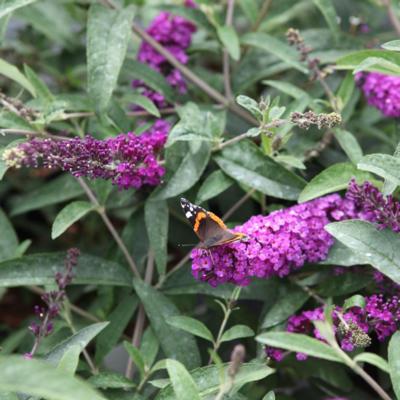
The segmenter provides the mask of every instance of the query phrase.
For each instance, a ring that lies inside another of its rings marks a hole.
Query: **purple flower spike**
[[[167,12],[161,12],[151,23],[146,32],[154,39],[168,50],[177,60],[183,64],[187,64],[188,60],[188,56],[185,52],[191,43],[192,35],[196,30],[196,26],[191,22],[180,16],[174,16]],[[147,42],[143,42],[140,47],[137,58],[140,62],[146,64],[154,70],[164,75],[169,84],[181,94],[186,93],[187,89],[186,83],[180,71],[172,67],[165,57],[159,53]],[[164,108],[169,105],[162,94],[154,91],[140,80],[134,80],[132,83],[133,88],[137,89],[156,104],[158,108]],[[191,8],[195,7],[194,1],[187,1],[185,5]]]
[[[89,136],[69,140],[41,139],[36,138],[3,152],[3,158],[8,166],[15,167],[25,166],[34,168],[40,165],[49,168],[59,168],[70,173],[76,177],[81,177],[109,179],[121,189],[139,188],[145,185],[154,186],[159,184],[166,170],[158,163],[157,155],[165,144],[170,127],[169,122],[159,119],[149,130],[138,136],[133,133],[121,134],[117,136],[103,140],[99,140]]]
[[[364,94],[369,104],[382,112],[387,117],[400,117],[400,76],[395,76],[387,75],[375,72],[369,73],[360,73],[356,75],[356,80]]]
[[[282,210],[276,211],[267,216],[258,215],[253,217],[241,226],[235,227],[235,231],[243,233],[247,236],[247,240],[221,246],[211,249],[211,253],[202,249],[193,249],[191,256],[193,261],[192,266],[192,272],[195,278],[207,282],[213,286],[228,282],[240,285],[247,285],[252,277],[267,278],[273,276],[284,277],[292,271],[300,268],[307,262],[317,262],[325,259],[334,239],[325,231],[324,227],[328,222],[358,217],[354,203],[335,194]]]
[[[400,232],[400,203],[397,201],[390,195],[386,197],[374,186],[369,182],[365,182],[361,185],[358,185],[354,179],[350,183],[346,194],[346,198],[353,202],[360,211],[360,218],[377,224],[381,228],[389,228],[396,232]]]

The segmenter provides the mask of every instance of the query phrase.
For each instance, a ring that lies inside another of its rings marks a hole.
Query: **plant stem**
[[[230,57],[228,52],[226,48],[224,48],[223,53],[223,73],[225,93],[226,98],[231,101],[233,98],[230,75]],[[234,12],[235,0],[227,0],[227,7],[225,23],[226,26],[232,26],[233,22],[233,16]]]
[[[368,383],[375,391],[381,399],[386,400],[392,400],[391,398],[377,382],[364,370],[352,359],[341,349],[336,342],[333,346],[345,363],[351,369]]]
[[[140,344],[144,328],[145,320],[145,312],[144,308],[142,304],[140,304],[138,312],[136,319],[135,326],[132,338],[132,345],[138,348]],[[154,272],[154,253],[150,250],[148,253],[148,255],[145,275],[144,279],[145,283],[150,285],[152,281]],[[130,379],[132,379],[134,372],[134,366],[131,358],[129,358],[126,370],[125,376]]]
[[[229,108],[233,112],[247,121],[252,124],[257,125],[256,119],[254,118],[244,110],[234,103],[231,102],[225,97],[206,82],[177,60],[166,48],[161,45],[140,27],[136,24],[132,24],[132,31],[149,44],[162,55],[167,59],[167,61],[180,71],[186,78],[197,86],[210,97],[219,103]]]
[[[95,375],[99,373],[98,369],[95,364],[87,350],[84,348],[82,352],[90,368],[93,375],[94,374]],[[64,318],[67,323],[73,334],[74,334],[78,333],[74,325],[68,310],[65,310],[64,314]],[[69,305],[71,304],[70,303],[67,298],[66,300],[67,300]]]
[[[272,3],[272,0],[265,0],[262,5],[260,10],[256,21],[252,27],[251,26],[251,31],[258,31],[259,28],[262,22],[266,16]]]
[[[100,204],[95,195],[90,188],[82,178],[77,178],[78,182],[85,192],[92,204],[96,207],[97,211],[120,249],[124,255],[127,262],[136,278],[141,279],[140,274],[134,261],[122,239],[116,230],[114,226],[107,215],[105,209]]]
[[[391,23],[397,34],[400,35],[400,21],[395,12],[395,11],[392,6],[392,1],[390,0],[382,0],[383,5],[386,7],[388,16]]]
[[[213,347],[213,351],[215,354],[218,350],[221,344],[221,340],[225,330],[227,322],[228,322],[230,316],[234,309],[235,305],[236,302],[240,295],[241,289],[241,287],[234,289],[231,295],[231,296],[227,302],[223,320],[222,320],[218,334]],[[212,359],[210,355],[208,364],[211,364]]]

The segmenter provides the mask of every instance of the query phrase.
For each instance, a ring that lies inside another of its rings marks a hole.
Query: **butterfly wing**
[[[223,244],[230,243],[239,240],[246,235],[239,233],[234,233],[227,229],[227,228],[223,221],[215,214],[207,211],[203,208],[194,204],[183,198],[181,198],[181,205],[186,217],[192,225],[194,231],[200,240],[200,247],[205,248],[209,248]]]

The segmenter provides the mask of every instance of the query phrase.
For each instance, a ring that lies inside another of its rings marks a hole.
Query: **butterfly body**
[[[199,248],[209,249],[213,247],[237,241],[242,239],[246,236],[241,233],[237,233],[230,231],[219,217],[213,213],[208,211],[201,207],[194,204],[183,198],[180,199],[181,205],[186,217],[192,225],[194,231],[200,240]]]

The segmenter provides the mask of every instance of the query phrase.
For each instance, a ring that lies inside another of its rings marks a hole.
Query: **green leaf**
[[[253,99],[247,96],[243,95],[238,95],[236,98],[236,102],[242,107],[244,108],[251,113],[254,117],[258,118],[262,117],[262,113],[257,102]]]
[[[367,363],[373,365],[378,368],[387,373],[390,373],[390,368],[388,362],[377,354],[368,352],[364,352],[355,356],[353,360],[358,363]]]
[[[20,356],[12,356],[0,357],[0,391],[13,391],[22,392],[34,396],[42,397],[51,400],[105,400],[105,398],[83,381],[79,379],[69,376],[42,361],[36,360],[26,360]]]
[[[234,181],[225,174],[220,170],[216,170],[209,175],[205,180],[198,191],[196,199],[196,203],[199,204],[204,202],[219,195],[233,185]]]
[[[213,336],[209,329],[200,321],[193,318],[188,317],[184,316],[171,317],[168,323],[176,328],[183,330],[190,333],[194,335],[205,339],[213,343]]]
[[[26,76],[34,88],[36,93],[37,97],[49,102],[54,100],[54,98],[47,86],[28,65],[24,64],[24,71]]]
[[[150,241],[150,245],[153,250],[158,272],[161,276],[165,274],[167,261],[167,245],[169,221],[169,212],[167,203],[165,200],[159,201],[152,201],[150,197],[145,204],[145,220],[147,233]]]
[[[303,90],[289,82],[274,80],[265,80],[261,82],[266,85],[270,86],[296,99],[305,98],[309,98],[311,102],[311,100],[310,96]]]
[[[385,179],[382,189],[382,193],[386,196],[393,193],[396,190],[397,186],[398,186],[396,182],[394,182],[389,179]],[[394,157],[399,159],[400,157],[400,143],[397,144],[399,145],[397,145],[393,155]]]
[[[237,34],[235,30],[232,26],[228,26],[217,26],[217,33],[219,38],[231,57],[236,61],[238,61],[240,57],[240,48],[239,39]]]
[[[11,223],[1,208],[0,209],[0,261],[3,261],[15,257],[18,246],[18,239],[16,235],[15,231]]]
[[[349,220],[329,224],[325,226],[325,229],[338,240],[355,252],[361,258],[370,264],[379,271],[393,280],[397,283],[400,283],[400,260],[398,251],[400,244],[400,238],[398,234],[390,230],[379,230],[372,224],[368,222],[359,220]]]
[[[129,68],[130,76],[142,81],[151,88],[155,91],[163,94],[169,102],[174,103],[176,99],[176,95],[172,89],[170,85],[166,80],[163,75],[154,70],[147,65],[135,60],[128,60],[127,64]]]
[[[54,274],[57,272],[63,272],[64,268],[65,252],[58,253],[42,253],[24,256],[20,258],[1,262],[0,265],[0,287],[13,287],[31,285],[47,285],[54,284]],[[120,265],[114,262],[97,257],[85,254],[80,254],[78,263],[73,280],[73,284],[79,284],[129,286],[130,277],[130,273]]]
[[[116,373],[107,372],[103,372],[96,375],[91,376],[88,381],[91,385],[97,388],[106,389],[127,389],[134,388],[136,385],[129,379],[123,376]]]
[[[400,333],[398,330],[391,338],[389,342],[388,351],[388,358],[390,371],[390,375],[394,391],[398,400],[400,397]]]
[[[269,328],[274,326],[286,320],[290,316],[294,314],[298,309],[302,307],[309,297],[309,296],[305,291],[298,287],[294,285],[286,285],[281,287],[277,298],[264,317],[261,326],[262,329]]]
[[[177,361],[172,359],[166,359],[166,367],[171,380],[173,389],[177,399],[186,399],[200,400],[201,398],[196,384],[184,365]]]
[[[347,73],[340,86],[337,93],[337,97],[339,101],[340,110],[344,110],[349,103],[351,99],[354,92],[355,86],[355,82],[353,74],[351,72],[347,72]]]
[[[220,372],[219,367],[215,365],[211,365],[193,370],[189,373],[197,386],[202,399],[212,398],[217,394],[220,388]],[[275,372],[275,371],[263,363],[257,362],[242,364],[236,376],[233,384],[232,393],[236,393],[241,387],[247,383],[261,380]],[[176,400],[177,398],[173,390],[172,385],[168,385],[161,390],[156,397],[155,400]],[[223,364],[224,369],[228,368],[229,364]]]
[[[345,311],[350,308],[353,307],[357,307],[364,308],[365,306],[365,297],[358,294],[356,294],[345,300],[344,304],[343,305],[343,311]]]
[[[82,218],[91,211],[96,208],[90,203],[86,201],[76,201],[69,204],[60,211],[56,217],[53,223],[52,227],[51,238],[54,240],[67,230],[69,227]]]
[[[377,57],[369,57],[364,60],[353,70],[353,74],[364,71],[374,71],[383,73],[387,74],[400,75],[400,67],[396,64],[383,58]]]
[[[74,347],[78,347],[82,351],[96,335],[98,335],[103,329],[107,327],[108,322],[100,322],[87,326],[83,328],[73,335],[64,341],[55,346],[50,352],[45,355],[44,359],[53,365],[58,365],[64,356],[70,349]]]
[[[188,146],[188,151],[186,155],[182,160],[177,170],[176,170],[168,181],[158,192],[153,198],[153,200],[164,200],[173,197],[175,197],[191,188],[198,180],[201,176],[208,163],[210,157],[211,151],[209,143],[201,143],[195,150],[192,142]]]
[[[338,17],[332,2],[332,0],[313,0],[314,4],[319,8],[327,23],[331,31],[335,41],[335,43],[339,43],[340,33],[338,22]]]
[[[363,156],[362,150],[357,140],[353,134],[348,131],[340,129],[335,129],[334,132],[335,137],[339,144],[350,160],[354,165],[358,165],[357,164]]]
[[[141,341],[140,350],[144,360],[145,360],[145,365],[149,368],[151,367],[155,360],[159,350],[159,342],[152,329],[150,325],[145,331]]]
[[[357,291],[360,291],[373,282],[373,280],[371,276],[367,274],[356,274],[350,270],[349,272],[342,274],[334,276],[329,276],[318,285],[317,289],[317,293],[324,297],[328,297],[330,296],[335,297],[339,296],[348,295]],[[358,265],[362,264],[366,262],[361,262],[356,264]]]
[[[317,175],[308,183],[300,194],[298,200],[300,203],[305,202],[324,195],[341,190],[346,189],[350,180],[354,177],[358,183],[364,182],[366,180],[370,179],[370,175],[361,172],[353,165],[349,163],[338,163],[332,165]]]
[[[135,365],[138,369],[140,373],[141,379],[143,379],[145,372],[145,363],[139,349],[130,343],[126,341],[124,341],[124,347],[127,352]]]
[[[83,194],[83,190],[75,179],[71,175],[64,174],[59,177],[41,185],[39,188],[30,192],[15,198],[12,202],[11,215],[18,215],[22,213],[69,200]]]
[[[167,357],[176,359],[181,362],[190,369],[200,365],[200,358],[198,349],[194,337],[186,332],[177,329],[168,324],[169,318],[179,315],[179,311],[173,303],[164,295],[150,286],[141,281],[134,280],[134,287],[143,304],[147,315],[151,323],[154,332],[158,338],[162,349]],[[179,337],[179,341],[175,339]]]
[[[319,262],[319,264],[326,265],[333,265],[349,267],[348,266],[367,264],[365,260],[360,258],[358,255],[348,248],[341,243],[336,241],[329,251],[328,256],[325,260]]]
[[[353,70],[359,66],[366,58],[373,57],[382,58],[388,61],[397,65],[400,65],[400,54],[394,52],[383,50],[362,50],[354,52],[339,58],[336,61],[336,69]]]
[[[36,97],[36,94],[35,89],[31,83],[29,81],[16,67],[2,59],[0,59],[0,74],[5,76],[10,79],[16,82],[25,89],[34,97]],[[1,8],[2,6],[0,4],[0,14],[1,12]]]
[[[129,95],[129,100],[135,105],[137,105],[156,117],[160,118],[160,113],[158,109],[152,100],[149,99],[149,98],[139,94],[134,93]]]
[[[78,345],[73,345],[66,350],[61,359],[57,367],[57,369],[63,373],[68,376],[73,376],[75,373],[78,366],[81,349]]]
[[[107,107],[117,82],[118,77],[122,64],[124,60],[131,31],[131,24],[133,16],[133,8],[129,7],[119,10],[113,10],[97,4],[93,4],[89,10],[87,28],[87,53],[88,75],[88,92],[96,108],[99,112],[104,111]]]
[[[239,0],[239,5],[246,16],[253,24],[257,21],[257,19],[259,12],[259,7],[256,0]]]
[[[392,181],[398,185],[400,185],[400,158],[386,154],[370,154],[365,156],[361,159],[357,165],[359,169],[365,170],[371,172],[388,180]]]
[[[6,15],[11,13],[17,9],[26,6],[38,0],[3,0],[1,4],[0,5],[0,18],[4,17]]]
[[[259,48],[265,51],[274,55],[283,61],[288,65],[300,71],[305,74],[308,74],[308,69],[303,66],[298,60],[299,56],[296,50],[290,46],[286,43],[277,39],[273,36],[269,35],[265,33],[248,33],[241,36],[241,44],[247,45]]]
[[[292,351],[306,354],[310,356],[337,362],[342,362],[341,358],[338,355],[335,350],[328,345],[318,340],[303,334],[284,332],[267,332],[256,337],[256,340],[261,343],[269,346],[281,348]]]
[[[137,297],[131,293],[128,293],[122,297],[115,308],[107,318],[109,322],[108,326],[100,333],[96,339],[96,350],[95,359],[96,363],[100,363],[103,358],[114,348],[120,339],[133,315],[133,314],[137,307],[138,303]]]
[[[400,51],[400,40],[393,40],[388,42],[386,42],[380,46],[386,50],[393,51]]]
[[[303,179],[286,169],[271,158],[267,156],[253,143],[247,140],[243,140],[235,145],[228,146],[221,152],[221,156],[216,156],[215,160],[220,167],[227,175],[241,183],[260,191],[265,194],[278,198],[293,200],[297,199],[300,192],[304,185]]]
[[[221,338],[221,342],[224,342],[242,338],[254,336],[255,333],[252,329],[245,325],[235,325],[224,332]]]
[[[262,400],[275,400],[275,395],[273,391],[268,392],[265,396],[264,396]]]

